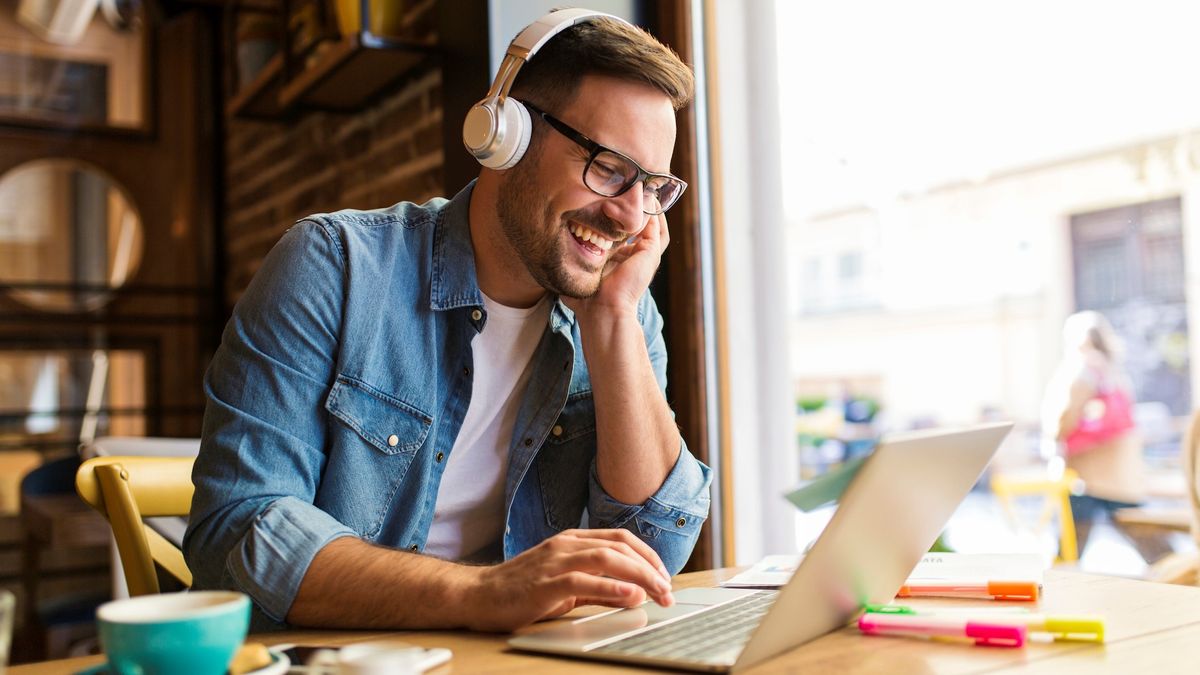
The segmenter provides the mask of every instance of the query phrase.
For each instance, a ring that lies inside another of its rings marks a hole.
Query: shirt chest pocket
[[[364,440],[386,455],[413,454],[420,448],[429,432],[433,421],[431,417],[417,408],[377,390],[364,383],[345,376],[339,376],[326,402],[327,410],[356,432]]]
[[[587,504],[589,489],[589,474],[596,449],[594,404],[590,392],[571,396],[538,454],[537,463],[539,483],[548,525],[558,530],[578,527]]]
[[[372,541],[393,511],[404,506],[405,500],[398,497],[433,424],[433,418],[417,408],[352,378],[339,376],[326,401],[326,410],[346,428],[334,433],[331,452],[322,480],[321,491],[330,497],[324,506],[334,517]]]

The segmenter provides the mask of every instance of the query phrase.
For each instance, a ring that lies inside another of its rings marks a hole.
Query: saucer
[[[267,648],[272,659],[271,663],[253,671],[246,672],[244,675],[284,675],[292,665],[288,657],[280,652],[273,649]]]
[[[268,651],[272,659],[270,663],[256,670],[247,672],[243,675],[284,675],[291,666],[291,662],[286,655],[274,649],[268,648]],[[111,675],[107,663],[103,663],[77,672],[73,675]]]

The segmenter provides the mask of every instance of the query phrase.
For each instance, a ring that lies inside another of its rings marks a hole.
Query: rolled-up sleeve
[[[626,528],[655,549],[672,575],[682,569],[693,549],[709,512],[712,472],[707,466],[695,459],[682,443],[677,461],[658,491],[641,505],[629,505],[615,500],[603,489],[598,480],[594,460],[591,468],[588,510],[590,528]]]
[[[309,220],[292,227],[272,250],[237,305],[205,378],[206,408],[200,453],[192,473],[195,487],[190,520],[182,547],[197,588],[228,588],[246,592],[262,612],[275,621],[283,621],[315,554],[333,539],[357,534],[313,504],[325,462],[326,417],[322,407],[334,378],[344,290],[344,262],[338,240],[322,226]]]
[[[711,469],[694,457],[681,438],[679,454],[675,464],[655,494],[642,504],[632,505],[619,502],[606,492],[599,482],[594,458],[590,469],[588,512],[588,527],[603,528],[626,528],[655,549],[670,572],[674,574],[681,570],[691,554],[710,509],[710,486],[713,478]],[[665,343],[662,334],[663,321],[648,291],[639,304],[639,319],[645,335],[651,364],[660,389],[665,397],[667,358]]]
[[[323,511],[294,497],[278,498],[255,517],[250,528],[230,551],[225,562],[229,574],[239,589],[251,596],[267,616],[277,621],[283,621],[289,610],[310,562],[317,552],[332,540],[344,536],[355,536],[354,532]]]

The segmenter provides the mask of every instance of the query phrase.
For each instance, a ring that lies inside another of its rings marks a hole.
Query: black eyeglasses
[[[672,175],[645,171],[638,163],[628,156],[599,144],[565,123],[527,102],[522,102],[526,107],[538,115],[554,129],[590,153],[583,172],[583,183],[594,193],[608,198],[622,195],[639,182],[643,183],[644,206],[643,211],[648,215],[658,215],[670,208],[684,192],[687,186],[686,182]]]

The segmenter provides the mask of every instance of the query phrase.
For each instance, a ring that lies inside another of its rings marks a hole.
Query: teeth
[[[593,230],[584,226],[574,223],[569,223],[569,231],[574,235],[585,242],[589,242],[606,251],[613,247],[614,241],[606,238]]]

